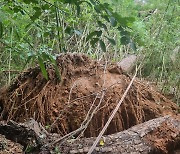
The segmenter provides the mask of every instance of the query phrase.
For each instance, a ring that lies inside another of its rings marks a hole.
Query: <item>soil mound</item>
[[[27,72],[19,76],[11,86],[5,89],[0,91],[1,120],[14,120],[18,122],[23,122],[31,117],[40,122],[47,128],[50,128],[50,131],[60,133],[62,136],[77,129],[81,126],[88,124],[84,134],[85,137],[97,136],[100,131],[101,130],[126,89],[131,79],[131,78],[124,74],[120,68],[115,64],[110,64],[106,65],[106,63],[94,61],[84,55],[75,53],[61,54],[57,58],[58,67],[61,73],[61,81],[58,82],[55,71],[52,66],[47,66],[49,78],[47,82],[43,77],[39,67],[27,70]],[[136,79],[128,93],[118,112],[109,126],[105,134],[110,134],[121,131],[135,125],[160,116],[168,114],[175,114],[179,108],[175,104],[156,91],[146,82]]]

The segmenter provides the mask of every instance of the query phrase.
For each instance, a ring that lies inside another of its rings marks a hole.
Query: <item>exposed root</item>
[[[2,106],[1,119],[8,120],[13,120],[19,122],[23,122],[31,117],[40,122],[51,132],[56,132],[62,135],[62,137],[74,131],[76,136],[84,136],[88,137],[93,136],[97,136],[104,126],[113,110],[122,96],[130,81],[130,78],[124,74],[116,64],[107,65],[103,63],[91,60],[91,59],[84,55],[78,54],[67,54],[63,54],[57,57],[58,66],[61,73],[61,82],[59,83],[56,76],[55,70],[49,66],[47,69],[50,81],[45,81],[39,68],[30,69],[26,72],[18,77],[16,81],[8,88],[0,92],[0,105]],[[104,134],[110,134],[124,130],[148,120],[167,114],[175,114],[179,108],[174,103],[164,97],[145,82],[140,81],[136,79],[128,93],[123,103]]]

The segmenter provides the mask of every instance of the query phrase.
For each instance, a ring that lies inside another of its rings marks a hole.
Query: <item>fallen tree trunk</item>
[[[30,120],[24,123],[17,123],[13,121],[5,122],[6,121],[1,121],[0,124],[0,134],[4,135],[6,138],[13,141],[21,144],[24,148],[24,149],[28,146],[30,146],[34,148],[38,148],[42,147],[46,142],[47,144],[48,133],[40,124],[33,119]]]
[[[142,154],[151,153],[155,153],[159,154],[175,152],[175,149],[180,149],[180,116],[175,117],[171,116],[164,116],[166,117],[162,117],[148,121],[144,123],[140,124],[121,132],[103,137],[98,146],[98,147],[95,148],[94,153],[103,153],[107,154],[111,153],[115,154],[124,153],[122,154],[129,153],[144,153]],[[94,136],[91,138],[85,138],[74,141],[74,143],[72,139],[72,142],[69,141],[60,146],[60,151],[63,151],[63,153],[69,153],[73,154],[82,153],[87,153],[90,148],[95,140]]]
[[[180,151],[180,115],[178,116],[168,116],[157,118],[135,126],[124,131],[110,135],[104,136],[101,140],[98,146],[95,148],[94,153],[106,153],[104,154],[113,153],[124,153],[144,153],[142,154],[151,153],[169,153],[174,152],[179,149]],[[59,138],[59,136],[47,133],[43,127],[35,121],[32,120],[23,124],[19,124],[15,122],[11,122],[7,123],[0,121],[0,134],[4,135],[9,139],[15,142],[17,142],[24,146],[24,147],[30,144],[30,141],[34,143],[37,151],[37,146],[44,154],[43,149],[50,152],[53,143],[57,144],[52,147],[59,147],[59,151],[62,153],[69,153],[73,154],[82,153],[87,153],[90,148],[95,140],[95,137],[89,138],[83,138],[76,140],[66,140],[62,143],[56,143]],[[46,145],[46,147],[43,146]]]

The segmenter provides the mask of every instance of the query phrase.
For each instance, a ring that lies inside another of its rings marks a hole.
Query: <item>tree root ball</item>
[[[17,122],[23,122],[32,117],[52,132],[60,133],[62,136],[75,130],[84,125],[86,126],[84,133],[85,137],[97,136],[98,134],[105,124],[111,113],[121,98],[131,80],[131,78],[123,73],[121,69],[115,64],[107,64],[103,62],[94,61],[85,55],[74,53],[69,53],[65,54],[62,54],[57,57],[58,68],[61,74],[61,80],[59,83],[54,69],[51,65],[47,66],[47,69],[49,80],[44,79],[39,67],[27,70],[26,72],[18,76],[16,80],[7,89],[1,89],[0,94],[1,116],[1,120],[13,120]],[[105,134],[110,134],[124,130],[148,120],[168,114],[177,114],[178,107],[174,103],[167,99],[151,86],[147,82],[136,79],[133,84],[121,106],[109,126]]]

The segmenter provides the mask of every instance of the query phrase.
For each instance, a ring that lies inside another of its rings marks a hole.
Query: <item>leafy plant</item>
[[[152,0],[142,5],[136,4],[134,0],[124,0],[120,1],[114,0],[110,1],[106,0],[73,0],[2,0],[0,4],[0,66],[1,64],[0,74],[2,77],[0,82],[6,81],[10,84],[11,78],[17,76],[11,72],[11,69],[23,70],[24,66],[28,67],[38,63],[41,69],[43,76],[48,80],[48,74],[46,70],[46,63],[52,63],[59,79],[62,77],[59,71],[55,60],[55,55],[64,52],[81,52],[89,54],[92,57],[97,59],[105,55],[111,60],[118,61],[128,54],[142,54],[145,58],[139,77],[145,77],[158,83],[163,92],[169,93],[170,92],[176,94],[176,102],[179,98],[179,62],[179,53],[177,51],[174,62],[171,57],[175,50],[179,45],[179,13],[180,15],[179,0],[172,1],[166,0],[163,3],[159,0]],[[4,71],[9,73],[4,75]]]
[[[70,51],[71,48],[74,51],[79,50],[87,50],[89,47],[89,43],[95,49],[95,44],[99,43],[100,48],[103,52],[107,52],[106,45],[108,41],[112,45],[116,45],[116,42],[114,38],[111,38],[109,30],[112,28],[115,28],[121,32],[123,38],[130,38],[130,33],[126,31],[134,21],[134,17],[123,17],[119,14],[113,11],[112,7],[107,3],[92,0],[86,1],[77,0],[75,1],[68,0],[64,1],[63,0],[59,1],[51,0],[52,1],[40,0],[23,0],[21,1],[17,0],[11,1],[9,0],[4,2],[1,8],[1,14],[6,13],[4,20],[0,23],[1,35],[0,35],[3,39],[7,46],[9,46],[8,37],[2,34],[3,24],[6,28],[5,30],[7,34],[10,23],[12,25],[14,30],[13,39],[17,39],[13,43],[14,48],[25,50],[27,61],[34,60],[36,59],[40,67],[44,77],[48,80],[48,75],[45,68],[44,61],[50,61],[55,67],[56,65],[54,59],[52,58],[54,53],[50,52],[49,53],[49,49],[56,50],[59,52],[65,52]],[[46,43],[47,49],[45,52],[41,52],[40,50]],[[96,23],[95,25],[85,24],[88,20],[92,21]],[[125,44],[129,43],[128,40],[121,39],[121,43]],[[11,20],[6,21],[6,17],[10,17],[11,15]],[[90,19],[86,20],[87,15]],[[87,29],[84,28],[84,24],[85,25]],[[92,30],[94,29],[99,29],[97,30]]]

